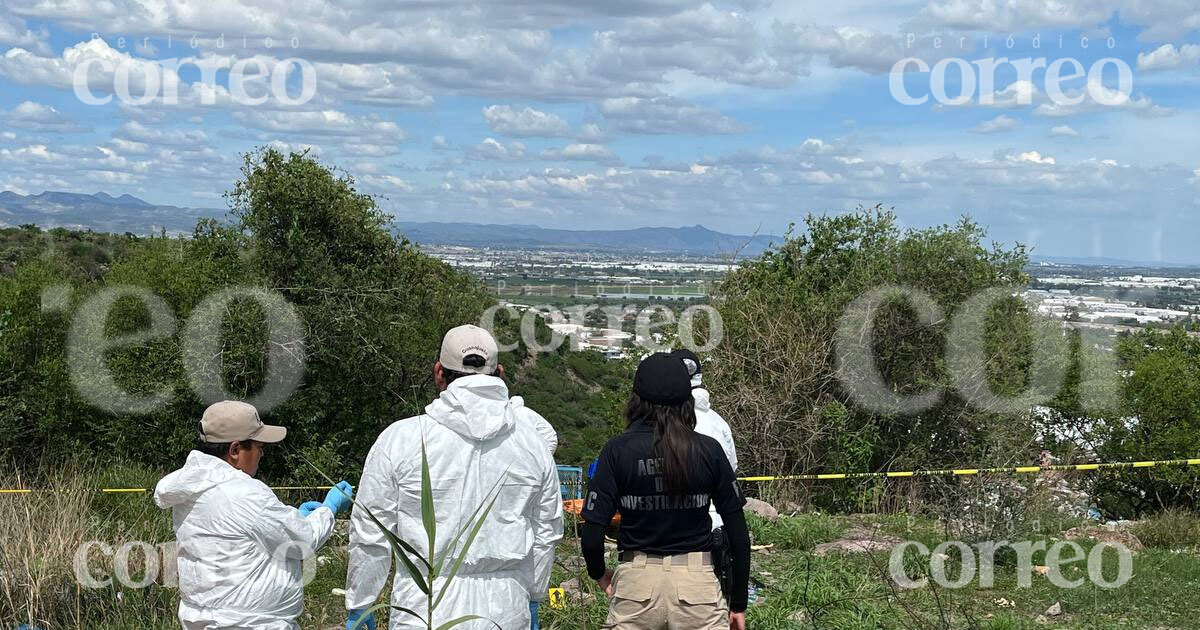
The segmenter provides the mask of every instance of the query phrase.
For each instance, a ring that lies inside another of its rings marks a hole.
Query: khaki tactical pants
[[[608,630],[723,630],[729,628],[729,612],[727,604],[711,565],[703,563],[704,553],[687,554],[687,564],[674,564],[671,558],[664,558],[662,564],[648,563],[645,555],[639,554],[631,561],[619,565],[613,578],[613,592],[607,618],[602,628]]]

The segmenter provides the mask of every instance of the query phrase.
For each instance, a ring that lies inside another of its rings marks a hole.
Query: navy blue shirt
[[[708,514],[710,502],[720,514],[740,513],[745,503],[732,469],[719,443],[707,435],[693,434],[688,492],[681,496],[671,496],[665,491],[661,458],[655,457],[653,450],[653,426],[642,421],[630,426],[624,433],[611,439],[601,452],[595,474],[590,481],[582,517],[587,522],[607,527],[616,513],[620,512],[621,522],[618,543],[620,549],[654,554],[667,555],[711,550],[711,521]]]

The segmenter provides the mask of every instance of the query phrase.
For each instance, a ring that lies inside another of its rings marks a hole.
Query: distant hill
[[[741,236],[716,232],[698,225],[689,227],[652,227],[623,230],[575,230],[549,229],[531,225],[493,225],[468,223],[408,222],[398,221],[395,229],[415,243],[499,248],[547,248],[633,252],[655,252],[703,255],[739,254],[752,257],[759,255],[772,243],[781,243],[783,238],[775,236]],[[225,216],[225,210],[155,205],[128,194],[115,197],[103,192],[92,194],[52,191],[27,196],[5,191],[0,193],[0,226],[14,226],[30,223],[46,228],[63,227],[117,233],[129,232],[144,235],[165,229],[169,233],[190,233],[199,218]]]
[[[1056,256],[1043,256],[1035,255],[1030,258],[1032,264],[1045,264],[1069,266],[1088,266],[1121,268],[1125,269],[1138,268],[1192,268],[1200,266],[1195,264],[1158,261],[1136,261],[1103,257],[1078,257]]]
[[[223,210],[154,205],[128,194],[115,197],[103,192],[91,194],[51,191],[26,196],[3,190],[0,194],[0,226],[13,226],[32,223],[44,228],[63,227],[75,229],[89,229],[120,234],[127,232],[144,235],[165,230],[170,233],[191,233],[198,219],[205,217],[218,217],[224,214]]]
[[[396,222],[397,230],[416,243],[502,248],[510,247],[678,253],[713,255],[738,253],[742,256],[757,256],[772,244],[782,244],[782,237],[764,235],[750,236],[734,235],[713,231],[699,225],[687,227],[649,227],[620,230],[575,230],[551,229],[530,225],[505,225],[468,223]]]

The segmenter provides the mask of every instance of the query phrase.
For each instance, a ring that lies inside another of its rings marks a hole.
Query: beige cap
[[[277,443],[285,438],[287,431],[285,427],[263,424],[255,407],[247,403],[238,401],[223,401],[213,404],[206,409],[201,420],[201,437],[204,442],[217,444],[248,440],[266,443]]]
[[[464,373],[475,373],[490,374],[496,371],[498,360],[498,347],[496,341],[486,329],[470,324],[454,328],[447,332],[443,339],[439,360],[443,368]],[[480,359],[466,359],[473,355],[482,359],[482,365],[477,365]]]

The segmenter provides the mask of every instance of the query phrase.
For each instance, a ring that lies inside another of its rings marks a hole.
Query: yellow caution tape
[[[1145,461],[1078,464],[1068,465],[1030,466],[933,470],[889,471],[831,474],[827,473],[794,475],[742,477],[738,479],[745,482],[758,482],[792,480],[819,480],[884,477],[945,476],[968,476],[984,474],[1034,474],[1043,472],[1090,471],[1119,468],[1146,468],[1177,465],[1188,466],[1200,466],[1200,459],[1177,459]]]
[[[1118,468],[1149,468],[1159,466],[1200,466],[1200,457],[1190,459],[1158,460],[1127,462],[1094,463],[1065,465],[1002,467],[992,468],[975,468],[931,470],[893,471],[839,473],[823,473],[775,476],[754,476],[738,477],[741,482],[760,482],[794,480],[837,480],[880,477],[897,478],[923,476],[971,476],[985,474],[1033,474],[1047,472],[1091,471]],[[328,490],[332,486],[277,486],[270,489],[278,491]],[[97,491],[104,493],[144,493],[149,491],[145,488],[102,488]],[[36,492],[58,492],[51,489],[0,489],[0,494],[28,494]]]

